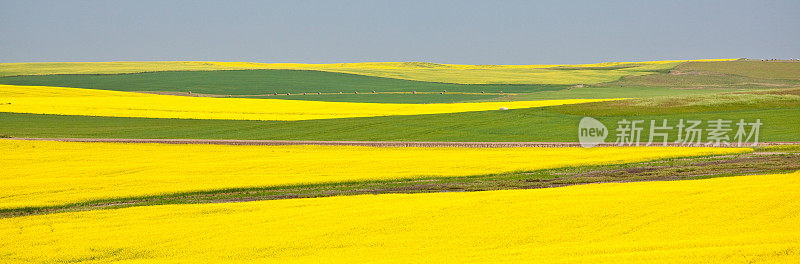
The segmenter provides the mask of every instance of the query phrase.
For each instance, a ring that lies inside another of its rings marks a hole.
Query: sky
[[[345,1],[171,1],[167,0],[103,1],[76,1],[0,0],[0,62],[115,61],[167,61],[182,60],[323,63],[388,61],[416,61],[463,64],[570,64],[603,62],[717,58],[800,58],[800,0],[727,1],[501,1]]]

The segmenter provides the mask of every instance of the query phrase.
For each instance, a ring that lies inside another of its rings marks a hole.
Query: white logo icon
[[[580,120],[578,135],[579,141],[582,147],[586,148],[590,148],[605,142],[605,140],[608,135],[608,129],[602,123],[595,119],[590,117],[585,117]]]

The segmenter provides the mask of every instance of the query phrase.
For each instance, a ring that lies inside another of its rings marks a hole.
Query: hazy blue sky
[[[470,64],[543,64],[709,58],[800,58],[800,0],[774,1],[412,1],[164,1],[62,1],[0,0],[0,62],[152,60],[197,60],[318,63],[380,61],[421,61]]]

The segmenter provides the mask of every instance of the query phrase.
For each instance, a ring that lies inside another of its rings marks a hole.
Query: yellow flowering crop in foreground
[[[717,148],[702,148],[618,147],[585,149],[581,148],[466,148],[450,147],[428,148],[333,146],[247,146],[93,143],[0,140],[0,208],[52,205],[106,198],[163,194],[168,193],[241,187],[250,187],[361,180],[408,178],[428,176],[461,176],[558,167],[574,165],[647,160],[668,157],[746,152],[751,149]]]
[[[0,112],[69,115],[158,118],[204,119],[255,120],[301,120],[402,115],[432,114],[495,110],[503,108],[514,109],[612,100],[615,99],[575,99],[532,101],[426,104],[353,103],[349,102],[330,102],[272,99],[222,98],[192,97],[148,94],[75,88],[0,85]]]
[[[220,263],[256,262],[261,263],[653,263],[798,263],[800,251],[800,173],[778,175],[745,176],[683,181],[598,184],[545,189],[454,193],[368,195],[235,203],[152,206],[0,219],[0,254],[6,262],[71,262],[81,260],[94,263],[118,262],[129,263],[205,262]]]
[[[613,81],[623,76],[652,74],[653,70],[669,69],[687,60],[674,60],[670,61],[617,62],[571,65],[466,65],[417,62],[378,62],[321,64],[283,63],[223,62],[189,61],[155,62],[70,62],[48,63],[0,63],[0,76],[53,74],[97,74],[132,73],[158,71],[274,69],[313,70],[412,80],[469,84],[501,83],[516,84],[588,84]],[[597,67],[613,67],[616,66],[633,66],[628,68],[607,70],[585,69],[553,70],[547,68],[560,67],[580,68]],[[691,60],[694,61],[728,61],[732,59],[713,59],[711,60]]]

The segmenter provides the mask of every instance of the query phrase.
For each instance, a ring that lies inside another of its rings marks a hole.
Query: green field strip
[[[560,90],[569,86],[565,85],[521,84],[458,84],[414,81],[340,73],[300,70],[225,70],[221,71],[178,71],[125,74],[78,74],[0,77],[0,84],[68,87],[124,91],[140,91],[163,92],[192,93],[222,96],[291,94],[307,93],[346,94],[381,92],[401,92],[406,93],[419,92],[438,93],[443,92],[482,93],[496,94],[503,93],[519,93]]]
[[[720,119],[735,120],[744,119],[750,122],[760,119],[762,123],[760,138],[761,142],[800,141],[800,108],[775,107],[771,108],[697,112],[686,111],[672,114],[649,114],[645,111],[612,115],[589,111],[583,106],[559,106],[501,111],[490,111],[444,114],[293,121],[247,121],[98,117],[0,113],[0,136],[9,137],[74,138],[154,138],[286,140],[313,140],[336,141],[347,140],[370,141],[411,141],[512,142],[519,141],[542,142],[577,142],[577,124],[584,114],[596,117],[610,129],[612,139],[616,123],[623,119],[635,119],[649,121],[666,119],[673,125],[681,119],[706,121]],[[646,142],[649,130],[642,132],[642,137]],[[676,133],[671,133],[670,140],[676,140]]]

